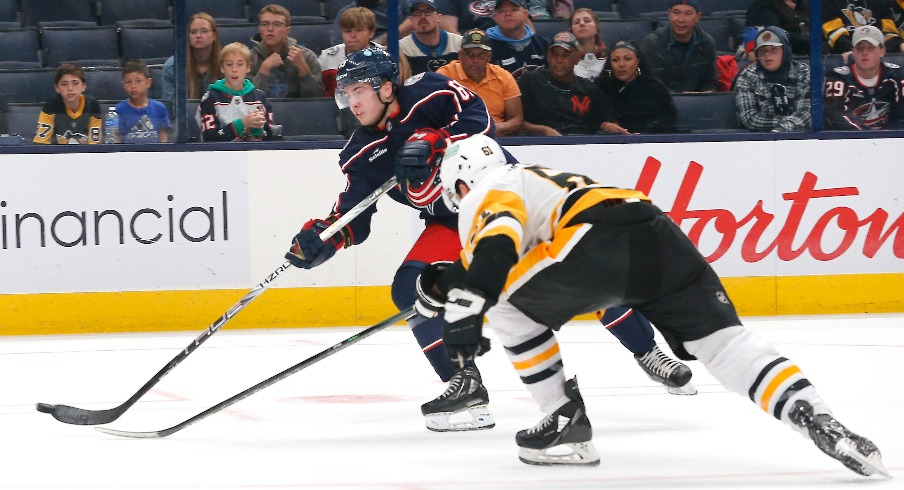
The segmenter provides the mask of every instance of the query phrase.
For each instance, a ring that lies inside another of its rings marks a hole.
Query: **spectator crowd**
[[[401,0],[399,6],[399,62],[402,80],[430,71],[455,79],[484,100],[501,136],[671,133],[706,130],[781,132],[811,130],[811,76],[823,77],[824,128],[842,130],[904,128],[904,72],[898,64],[904,54],[904,2],[889,0],[826,0],[822,1],[824,73],[810,74],[810,12],[804,0],[752,0],[728,2],[739,9],[706,12],[722,2],[617,0],[613,11],[576,8],[571,0]],[[236,19],[208,12],[192,12],[186,25],[185,92],[199,130],[197,138],[204,141],[251,141],[279,139],[282,135],[281,116],[272,101],[333,98],[336,89],[335,72],[345,57],[369,46],[387,44],[387,5],[385,0],[354,0],[346,4],[322,3],[320,12],[291,12],[282,4],[243,3],[249,27],[247,38],[224,40],[224,29],[235,27]],[[0,60],[0,104],[16,103],[3,81],[4,72],[54,68],[53,95],[41,101],[34,132],[27,139],[39,144],[107,143],[101,99],[88,76],[99,63],[89,54],[51,66],[34,66],[32,61]],[[119,94],[117,142],[171,142],[171,113],[177,98],[175,55],[158,59],[120,59],[122,84]],[[737,125],[722,128],[696,127],[688,113],[718,110],[716,99],[730,98]],[[13,24],[0,22],[0,40],[5,32],[88,28],[77,21],[31,25],[20,14]],[[325,24],[320,39],[308,34]],[[140,19],[117,26],[144,25]],[[50,60],[47,44],[38,51]],[[643,12],[644,3],[659,7]]]

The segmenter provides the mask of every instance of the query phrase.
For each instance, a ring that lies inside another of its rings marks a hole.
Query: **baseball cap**
[[[437,10],[435,0],[410,0],[408,3],[408,7],[406,11],[410,13],[419,4],[424,4],[433,9],[433,10]]]
[[[669,10],[676,5],[687,5],[693,7],[697,12],[701,12],[699,0],[671,0],[669,3]]]
[[[755,39],[755,50],[763,46],[782,46],[783,44],[781,40],[778,35],[773,32],[765,29],[760,31]]]
[[[562,31],[554,36],[550,47],[556,46],[561,47],[568,50],[578,50],[578,41],[572,33],[568,31]]]
[[[500,4],[504,1],[508,1],[523,8],[528,9],[528,5],[527,0],[495,0],[494,5],[494,9],[499,7]]]
[[[874,46],[882,46],[884,43],[884,35],[877,27],[870,25],[860,26],[854,29],[852,39],[852,43],[855,47],[857,45],[862,41],[867,41]]]
[[[472,29],[465,32],[462,39],[461,48],[481,48],[488,51],[491,51],[490,41],[486,33],[480,29]]]

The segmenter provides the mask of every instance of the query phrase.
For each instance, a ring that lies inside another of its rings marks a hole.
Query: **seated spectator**
[[[487,30],[496,24],[493,18],[495,11],[495,6],[496,0],[461,0],[458,20],[459,32],[474,29]]]
[[[314,52],[307,48],[298,44],[294,38],[289,37],[291,16],[288,10],[278,4],[268,4],[259,11],[259,33],[252,37],[253,47],[251,61],[252,82],[271,98],[301,98],[324,97],[324,90],[320,65]]]
[[[148,91],[153,83],[147,65],[141,60],[127,62],[124,66],[122,72],[122,82],[128,98],[118,103],[115,108],[119,118],[119,129],[120,143],[166,143],[168,139],[167,131],[171,126],[168,110],[164,104],[148,97]]]
[[[355,0],[341,8],[337,13],[331,31],[331,43],[336,44],[341,43],[341,34],[338,20],[342,13],[350,8],[361,7],[369,9],[375,14],[376,24],[375,42],[382,45],[387,44],[387,0]],[[458,0],[435,0],[435,7],[441,15],[439,22],[439,28],[449,32],[459,32],[459,7]],[[406,36],[414,31],[414,25],[411,19],[406,18],[407,0],[398,0],[400,25],[398,29],[400,38]]]
[[[491,64],[492,50],[489,39],[484,31],[476,29],[465,32],[458,59],[440,68],[437,72],[459,82],[479,96],[484,102],[496,125],[496,136],[506,136],[518,132],[523,124],[523,114],[520,90],[513,76],[507,71],[497,65]]]
[[[904,41],[901,37],[895,24],[894,15],[887,0],[822,0],[822,31],[830,53],[837,54],[842,54],[847,62],[852,50],[852,32],[858,27],[865,25],[876,26],[883,34],[886,51],[893,53],[904,52]]]
[[[746,26],[778,26],[787,32],[793,55],[810,55],[810,45],[809,10],[806,0],[754,0],[746,12],[745,22]]]
[[[345,60],[347,56],[368,46],[377,46],[372,41],[375,31],[375,18],[372,11],[363,7],[356,7],[344,10],[338,20],[341,29],[343,42],[322,51],[319,57],[322,72],[322,78],[325,90],[325,96],[333,98],[336,88],[336,74],[339,65]]]
[[[534,70],[546,66],[546,55],[549,44],[545,39],[535,33],[533,29],[528,23],[529,18],[525,0],[496,0],[493,18],[498,25],[486,31],[492,42],[493,62],[511,72],[517,80],[524,72]]]
[[[574,67],[580,58],[580,52],[576,38],[569,32],[565,31],[557,34],[547,52],[549,66],[537,70],[524,73],[518,82],[522,95],[524,118],[524,130],[533,135],[558,136],[569,134],[593,134],[616,122],[615,116],[607,99],[600,89],[591,81],[574,75]]]
[[[790,41],[784,30],[778,27],[770,26],[760,31],[755,41],[756,62],[747,66],[736,79],[736,102],[738,118],[742,127],[754,131],[767,131],[776,132],[809,130],[811,126],[810,73],[808,65],[793,60]]]
[[[550,14],[549,4],[555,2],[555,0],[548,1],[546,0],[525,0],[526,5],[525,6],[528,12],[529,18],[533,20],[547,20],[551,18],[551,12]]]
[[[401,54],[405,55],[410,66],[412,75],[429,71],[435,71],[442,66],[458,58],[458,52],[460,48],[462,36],[455,32],[447,32],[439,27],[439,22],[442,16],[436,9],[435,0],[411,0],[407,12],[408,18],[414,24],[414,32],[402,38],[399,42],[399,50]]]
[[[573,11],[570,20],[570,29],[578,40],[582,56],[575,68],[575,75],[594,81],[606,67],[606,45],[601,36],[598,13],[588,8],[580,8]]]
[[[644,58],[651,71],[651,75],[659,79],[673,92],[715,92],[717,78],[715,44],[713,38],[697,25],[702,15],[698,0],[669,0],[668,24],[651,33],[642,40],[640,48]]]
[[[188,23],[187,54],[187,82],[186,93],[188,99],[199,99],[206,91],[209,84],[221,78],[217,58],[220,51],[220,46],[216,21],[207,13],[200,12],[191,16]],[[161,97],[165,100],[174,101],[176,92],[175,85],[175,73],[174,56],[170,56],[165,62],[162,71],[163,92]]]
[[[87,85],[84,71],[80,66],[70,63],[63,63],[56,69],[54,90],[57,94],[45,103],[38,118],[36,132],[33,142],[39,144],[101,144],[102,123],[99,104],[96,99],[89,95],[84,95]]]
[[[904,128],[904,99],[899,92],[904,84],[904,70],[899,65],[883,61],[886,51],[885,34],[874,26],[860,26],[855,29],[852,36],[853,50],[853,61],[826,73],[824,84],[824,120],[826,129],[843,130],[865,130],[898,129]]]
[[[548,0],[547,5],[548,11],[553,18],[562,19],[570,19],[570,18],[574,11],[574,4],[573,0]]]
[[[196,117],[202,132],[202,141],[256,141],[276,139],[271,127],[272,121],[271,107],[264,92],[257,88],[246,77],[250,72],[251,52],[244,44],[236,42],[224,47],[219,57],[221,70],[224,74],[224,78],[210,85],[210,89],[201,99]]]
[[[603,128],[606,132],[627,134],[648,133],[664,133],[676,131],[677,112],[670,93],[661,81],[651,76],[635,41],[622,39],[613,45],[609,59],[609,68],[596,82],[611,104],[616,116],[617,123],[604,124]]]

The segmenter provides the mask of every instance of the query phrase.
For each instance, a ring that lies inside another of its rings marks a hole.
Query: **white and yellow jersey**
[[[613,199],[625,199],[650,200],[641,191],[604,187],[585,176],[534,165],[504,166],[492,172],[462,199],[459,214],[459,234],[462,245],[461,260],[466,270],[473,260],[475,248],[482,239],[493,236],[504,235],[511,239],[516,248],[519,260],[509,273],[503,297],[513,284],[522,283],[547,266],[561,260],[590,227],[575,217],[584,210]]]

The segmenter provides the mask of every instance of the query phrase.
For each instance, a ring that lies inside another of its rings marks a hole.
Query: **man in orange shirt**
[[[484,31],[477,29],[471,29],[464,34],[458,60],[452,62],[439,68],[436,72],[458,81],[463,85],[480,96],[495,121],[497,137],[517,133],[523,125],[523,114],[520,89],[511,73],[497,65],[491,64],[492,50],[489,39]]]

